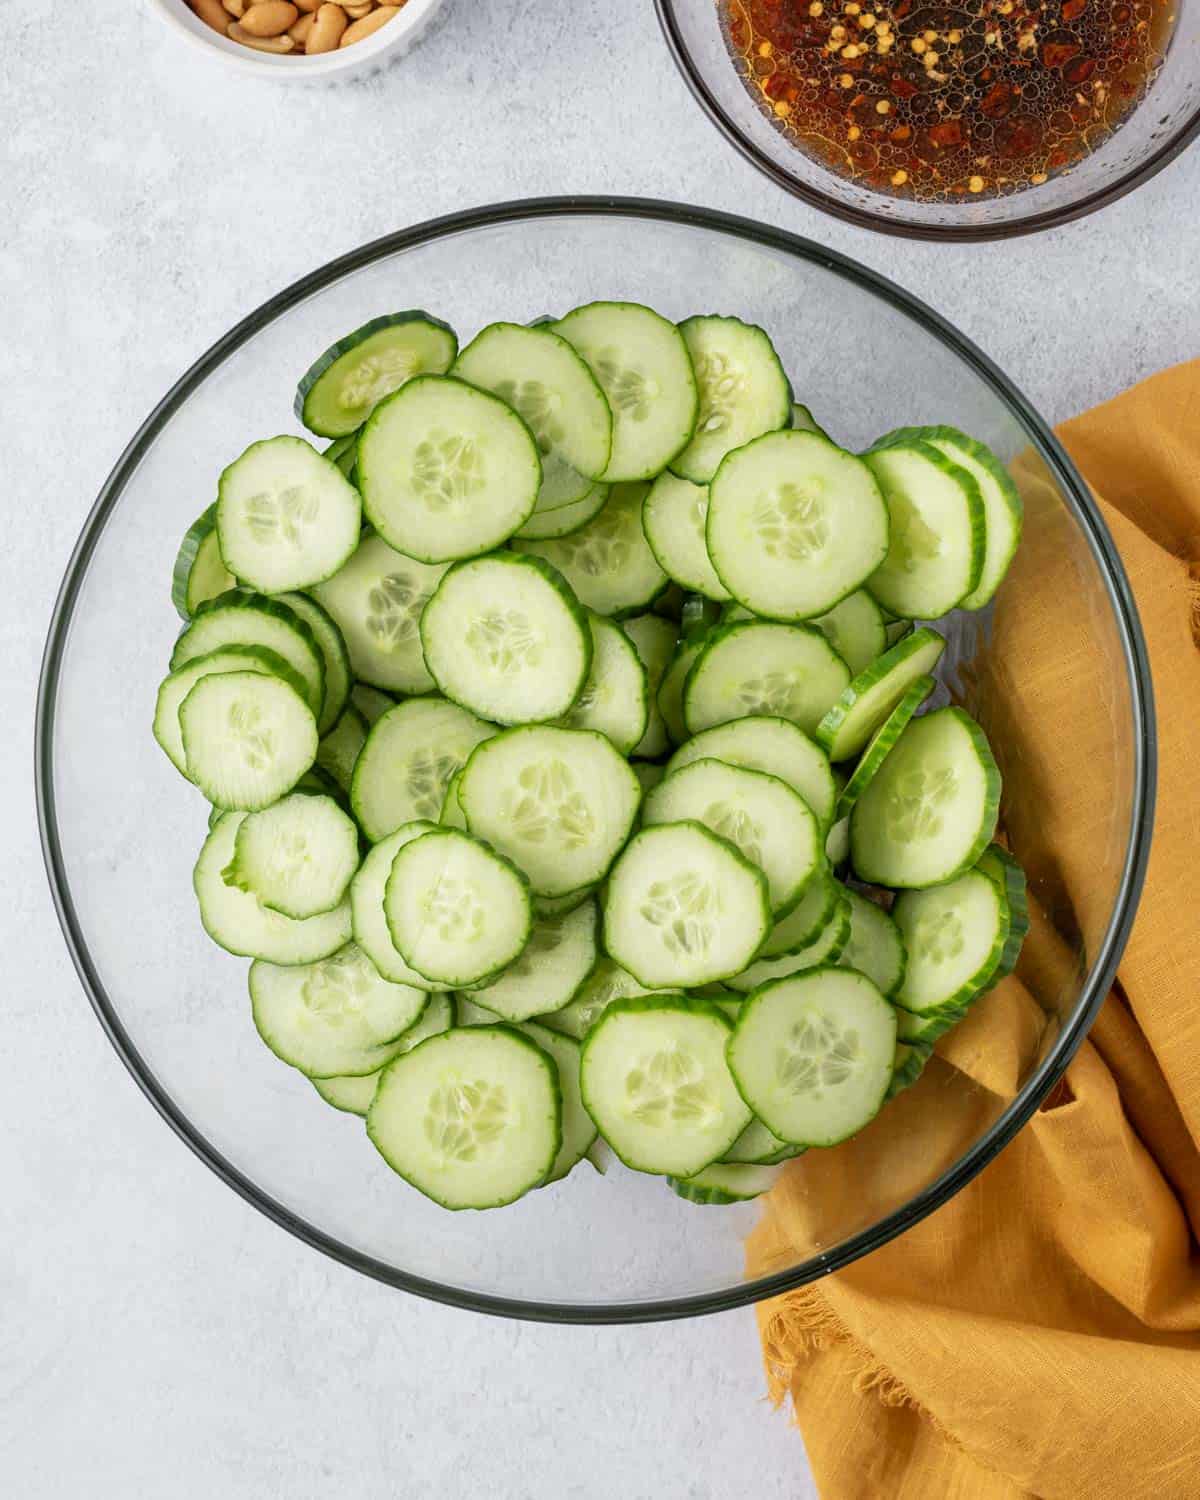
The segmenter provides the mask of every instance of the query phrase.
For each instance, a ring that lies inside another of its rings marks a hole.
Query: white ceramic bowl
[[[349,47],[313,57],[267,54],[222,37],[197,17],[184,0],[147,0],[151,10],[161,17],[173,32],[220,63],[241,73],[291,82],[312,82],[371,70],[408,50],[421,36],[444,0],[408,0],[399,14],[373,35]]]

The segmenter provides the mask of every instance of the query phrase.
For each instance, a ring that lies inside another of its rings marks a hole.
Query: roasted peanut
[[[289,0],[259,0],[247,8],[240,22],[242,29],[251,36],[260,39],[268,39],[281,36],[298,18],[297,7]]]
[[[205,24],[222,35],[226,34],[230,19],[229,15],[223,7],[220,0],[189,0],[190,8]]]
[[[315,15],[313,26],[309,34],[306,49],[307,56],[327,52],[337,49],[348,26],[346,14],[340,5],[335,3],[321,3]]]
[[[342,37],[339,46],[344,48],[362,40],[376,31],[398,14],[401,7],[394,5],[384,5],[377,8],[364,18],[355,22],[347,28]]]
[[[308,13],[300,16],[293,26],[289,28],[288,35],[295,43],[297,47],[304,48],[315,20],[314,14]]]
[[[252,0],[222,0],[222,3],[228,15],[234,19],[240,20],[244,14],[247,6]]]
[[[350,20],[359,20],[368,15],[374,7],[374,0],[356,0],[356,3],[346,3],[342,0],[342,6]]]
[[[238,22],[231,22],[227,33],[231,39],[259,51],[277,54],[285,54],[294,50],[296,45],[288,35],[279,35],[271,37],[258,37],[246,31],[243,24]]]

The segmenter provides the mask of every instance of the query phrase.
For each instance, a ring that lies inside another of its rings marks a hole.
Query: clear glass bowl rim
[[[341,1263],[382,1282],[435,1301],[495,1315],[547,1322],[603,1324],[657,1321],[723,1311],[772,1297],[828,1274],[885,1243],[943,1204],[986,1166],[1022,1127],[1061,1076],[1104,1000],[1132,925],[1149,855],[1156,787],[1156,732],[1149,664],[1140,623],[1119,555],[1086,485],[1052,432],[1017,388],[984,354],[934,310],[877,273],[810,240],[718,211],[659,200],[604,196],[562,196],[515,200],[438,217],[372,241],[302,277],[235,325],[186,371],[141,424],[102,487],[71,555],[53,610],[39,678],[35,728],[35,791],[41,846],[57,915],[76,971],[100,1023],[125,1066],[158,1112],[198,1157],[247,1202],[299,1239]],[[469,231],[562,216],[628,217],[736,236],[828,269],[918,321],[980,378],[1017,418],[1093,541],[1121,640],[1134,720],[1132,826],[1116,906],[1073,1015],[1016,1097],[982,1137],[936,1180],[899,1209],[832,1249],[768,1277],[701,1294],[628,1303],[596,1304],[545,1303],[481,1294],[411,1275],[345,1245],[270,1197],[214,1148],[162,1088],[130,1038],[94,964],[67,881],[55,803],[53,774],[56,697],[72,614],[96,544],[144,454],[198,385],[249,338],[302,301],[346,275],[395,253]]]
[[[1139,164],[1083,198],[1052,209],[1038,210],[1032,206],[1037,194],[1031,194],[1031,211],[1021,218],[1004,223],[971,225],[938,225],[897,218],[844,203],[781,168],[749,139],[716,98],[686,45],[675,19],[679,0],[653,0],[660,27],[672,57],[688,89],[711,122],[745,159],[781,188],[827,214],[860,227],[890,235],[932,241],[966,243],[1012,238],[1065,224],[1085,216],[1116,201],[1156,175],[1200,135],[1200,107],[1175,132]]]

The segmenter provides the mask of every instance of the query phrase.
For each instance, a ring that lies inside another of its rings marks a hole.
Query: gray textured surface
[[[405,61],[370,79],[330,88],[290,91],[233,78],[192,58],[136,2],[96,0],[85,9],[5,4],[0,69],[0,330],[7,480],[0,677],[7,713],[0,768],[6,798],[0,896],[6,962],[5,1083],[0,1095],[0,1303],[0,1449],[7,1493],[50,1500],[119,1496],[315,1497],[339,1488],[360,1497],[457,1495],[639,1497],[811,1496],[798,1439],[763,1403],[752,1315],[628,1330],[554,1329],[489,1321],[404,1298],[321,1259],[255,1215],[190,1156],[137,1093],[90,1015],[60,943],[37,856],[28,760],[34,683],[44,630],[63,564],[96,489],[127,437],[168,383],[232,322],[297,275],[364,240],[420,218],[499,198],[567,191],[657,194],[735,210],[816,237],[888,273],[946,313],[1003,365],[1054,420],[1200,348],[1193,211],[1200,198],[1200,152],[1186,156],[1139,193],[1089,221],[1015,244],[946,249],[880,239],[820,218],[755,177],[700,117],[663,51],[646,0],[551,5],[530,0],[450,0],[432,35]]]

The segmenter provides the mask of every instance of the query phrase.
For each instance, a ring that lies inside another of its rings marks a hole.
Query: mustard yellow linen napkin
[[[1060,435],[1097,497],[1128,572],[1149,646],[1159,727],[1159,804],[1147,883],[1113,991],[1063,1080],[1014,1143],[948,1204],[887,1246],[837,1274],[759,1307],[769,1388],[776,1400],[789,1393],[823,1500],[1197,1500],[1200,1495],[1200,744],[1200,360],[1166,372],[1061,427]],[[1087,755],[1087,715],[1103,711],[1103,670],[1088,660],[1077,613],[1087,603],[1062,575],[1062,552],[1048,535],[1021,559],[1019,582],[998,601],[994,654],[1005,677],[989,685],[1030,784],[1048,789],[1013,837],[1042,897],[1018,970],[939,1044],[932,1079],[892,1102],[889,1134],[910,1133],[914,1150],[947,1151],[970,1130],[966,1113],[1011,1097],[1040,1044],[1074,959],[1061,934],[1087,928],[1113,772]],[[870,1130],[854,1144],[795,1161],[778,1184],[748,1245],[748,1275],[766,1274],[793,1259],[871,1165]],[[1077,660],[1063,659],[1060,642],[1076,642]]]

